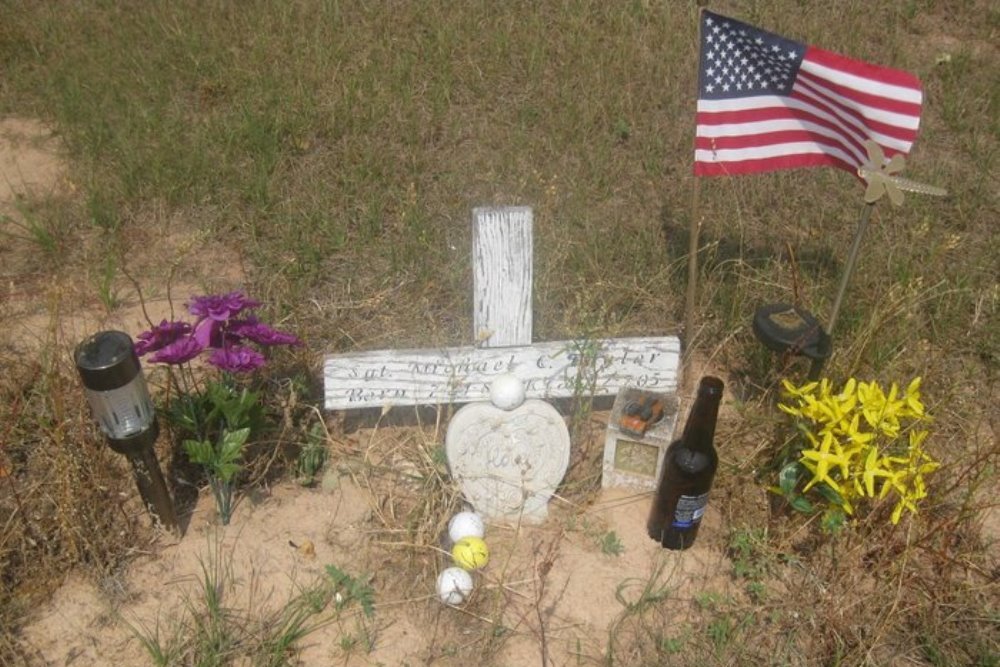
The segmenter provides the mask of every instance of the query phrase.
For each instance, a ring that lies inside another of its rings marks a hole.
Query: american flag
[[[797,42],[708,11],[701,12],[701,38],[695,155],[695,176],[741,174],[822,165],[837,166],[854,172],[867,161],[863,142],[870,138],[882,147],[887,157],[909,152],[919,127],[922,98],[921,82],[911,73],[870,64]]]

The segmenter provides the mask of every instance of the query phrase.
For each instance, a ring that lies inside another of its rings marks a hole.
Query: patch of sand
[[[164,638],[184,615],[185,604],[197,603],[203,568],[220,562],[234,584],[224,592],[223,604],[257,620],[278,609],[303,588],[325,576],[325,565],[333,564],[348,573],[374,572],[375,618],[365,625],[355,610],[310,633],[300,645],[302,664],[388,665],[419,664],[460,665],[484,650],[491,627],[506,628],[487,664],[540,664],[544,645],[549,664],[600,664],[608,643],[609,630],[625,610],[622,600],[633,604],[652,577],[656,588],[670,591],[661,604],[669,606],[678,622],[685,618],[696,591],[728,591],[730,566],[712,536],[720,529],[718,515],[709,509],[700,539],[688,552],[663,551],[644,534],[649,495],[623,490],[606,490],[581,520],[615,532],[625,550],[619,556],[602,552],[593,533],[583,529],[567,530],[565,519],[551,518],[539,526],[489,526],[487,536],[493,554],[489,566],[476,575],[477,587],[472,599],[462,607],[445,607],[436,600],[433,581],[426,581],[423,593],[400,599],[381,574],[377,560],[385,553],[370,541],[372,498],[344,476],[334,490],[306,489],[289,484],[274,488],[269,495],[240,503],[230,527],[215,526],[212,500],[203,494],[183,539],[165,539],[158,552],[137,559],[114,585],[102,589],[72,576],[24,631],[24,638],[43,664],[86,666],[145,664],[149,659],[131,628],[158,629]],[[362,627],[367,627],[372,650],[346,650],[345,637],[360,637]]]

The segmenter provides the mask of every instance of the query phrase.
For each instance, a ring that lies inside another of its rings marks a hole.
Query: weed
[[[105,309],[109,314],[121,305],[122,301],[115,286],[115,280],[118,272],[118,268],[116,260],[113,255],[109,254],[105,258],[97,281],[98,296]]]
[[[365,617],[371,620],[374,616],[374,590],[370,584],[370,575],[359,578],[354,577],[344,572],[334,565],[326,565],[326,572],[333,585],[337,609],[340,610],[353,603],[360,605]]]
[[[308,433],[306,442],[300,450],[296,464],[296,473],[298,483],[304,486],[310,486],[314,484],[317,475],[326,463],[328,453],[326,439],[326,431],[321,423],[315,423]]]
[[[589,420],[593,404],[594,391],[598,375],[600,344],[588,335],[574,340],[567,353],[573,364],[575,372],[572,377],[572,389],[570,427],[571,442],[580,443],[585,436],[589,434]]]
[[[625,547],[620,537],[613,531],[607,531],[600,536],[597,541],[598,545],[603,553],[610,556],[619,556],[624,553]]]
[[[718,609],[721,605],[727,601],[726,597],[719,593],[714,591],[703,591],[695,594],[695,602],[699,609],[705,611],[713,611]]]
[[[663,653],[670,655],[679,653],[683,650],[685,643],[685,639],[681,637],[663,637],[658,644],[658,649]]]
[[[16,200],[16,207],[21,221],[7,215],[0,215],[0,224],[13,226],[17,231],[0,230],[5,236],[32,244],[47,256],[54,256],[58,250],[58,243],[56,237],[52,231],[22,200]]]
[[[167,620],[163,629],[159,617],[152,628],[141,622],[126,623],[157,667],[170,667],[190,664],[209,665],[250,664],[266,667],[283,667],[296,664],[296,647],[301,640],[328,622],[317,618],[327,608],[332,592],[323,579],[301,590],[298,594],[275,610],[257,609],[251,600],[247,609],[237,608],[229,599],[236,600],[240,585],[233,572],[231,558],[222,553],[220,542],[210,545],[207,558],[201,560],[201,575],[195,596],[188,596],[182,614]],[[251,573],[250,590],[255,585]]]
[[[759,602],[763,600],[766,594],[766,586],[765,581],[771,570],[775,567],[767,541],[766,533],[763,529],[753,528],[742,528],[731,531],[729,538],[728,554],[733,564],[733,576],[739,580],[744,580],[746,590],[752,601]]]

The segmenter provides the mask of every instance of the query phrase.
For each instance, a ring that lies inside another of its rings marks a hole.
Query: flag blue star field
[[[911,73],[878,66],[794,41],[708,11],[701,12],[701,39],[694,170],[697,176],[741,174],[822,165],[836,166],[854,172],[867,161],[863,142],[871,138],[882,147],[887,157],[909,152],[918,130],[922,101],[921,82]]]

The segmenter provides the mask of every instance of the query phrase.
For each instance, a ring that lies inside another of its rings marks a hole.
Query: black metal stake
[[[154,420],[150,429],[133,438],[122,440],[108,439],[108,444],[113,450],[126,456],[133,470],[133,476],[146,509],[165,529],[179,534],[179,526],[176,516],[173,502],[168,490],[154,449],[154,445],[159,432],[158,423]]]
[[[103,331],[79,343],[75,353],[75,361],[92,411],[111,448],[129,459],[137,486],[146,508],[164,528],[175,533],[179,532],[174,506],[155,454],[154,446],[160,431],[132,340],[127,334],[119,331]]]

